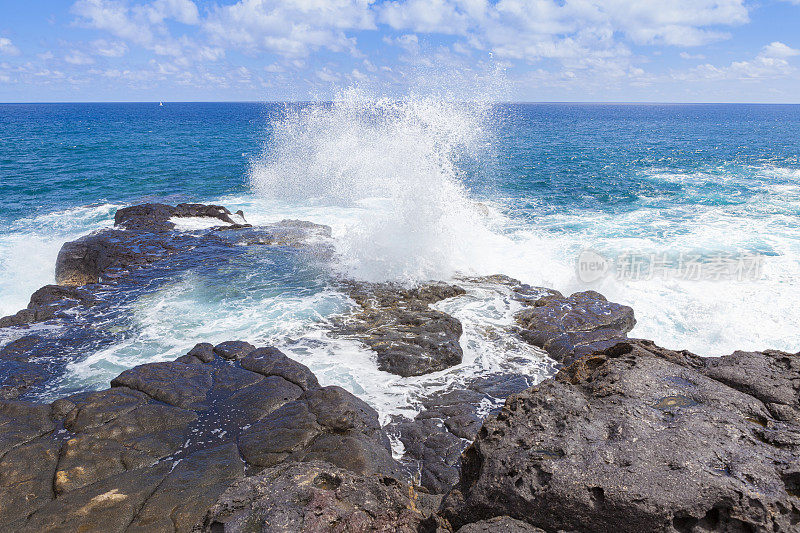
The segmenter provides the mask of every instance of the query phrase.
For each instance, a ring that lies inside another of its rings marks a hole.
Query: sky
[[[506,101],[665,102],[739,102],[800,103],[800,0],[237,0],[0,0],[0,102],[115,101],[270,101],[328,99],[353,84],[386,96],[435,90],[455,98],[491,98]]]

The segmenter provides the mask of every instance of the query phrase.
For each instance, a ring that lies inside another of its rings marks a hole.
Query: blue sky
[[[388,96],[433,88],[464,98],[489,96],[506,101],[800,102],[800,0],[482,0],[240,0],[236,1],[178,0],[3,0],[0,4],[0,101],[147,101],[298,100],[330,97],[337,89],[356,84]]]

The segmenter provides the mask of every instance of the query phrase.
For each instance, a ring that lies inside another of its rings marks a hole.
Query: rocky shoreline
[[[190,265],[220,257],[235,261],[241,251],[257,245],[315,258],[330,258],[329,227],[293,220],[256,228],[221,206],[147,204],[119,210],[113,227],[65,244],[56,263],[56,284],[37,290],[27,308],[0,321],[17,338],[0,348],[0,515],[5,531],[308,531],[615,532],[800,531],[800,355],[774,351],[742,352],[719,358],[703,358],[627,337],[635,322],[633,310],[589,291],[567,296],[498,275],[481,280],[507,287],[522,306],[509,330],[561,364],[557,374],[534,386],[525,375],[496,374],[425,396],[414,419],[398,417],[382,427],[374,408],[338,386],[322,386],[310,369],[273,347],[257,347],[243,340],[199,344],[174,361],[144,364],[124,371],[104,391],[79,391],[45,404],[37,395],[62,375],[71,353],[117,341],[98,320],[122,320],[111,304],[132,299]],[[424,376],[462,363],[460,320],[431,306],[465,292],[458,284],[431,283],[415,287],[342,281],[342,288],[358,307],[336,320],[330,334],[355,339],[372,350],[379,369],[402,376]],[[211,221],[205,231],[176,232],[175,222],[186,218]],[[403,457],[392,456],[390,436],[403,444]],[[36,325],[59,324],[55,334],[42,333]],[[503,400],[504,406],[486,417],[486,407]]]

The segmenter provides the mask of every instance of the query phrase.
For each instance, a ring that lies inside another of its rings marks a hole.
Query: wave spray
[[[337,232],[338,267],[344,275],[368,281],[406,281],[444,279],[469,268],[475,239],[487,234],[486,208],[471,200],[461,178],[464,166],[483,160],[490,154],[490,129],[487,125],[492,106],[485,102],[458,102],[439,97],[410,95],[396,99],[370,97],[355,87],[340,92],[331,103],[310,105],[288,111],[282,119],[274,122],[267,149],[251,166],[250,180],[255,191],[264,198],[294,203],[305,202],[320,206],[341,207],[358,215]]]

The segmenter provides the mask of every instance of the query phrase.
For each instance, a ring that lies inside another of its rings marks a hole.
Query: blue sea
[[[500,273],[565,292],[592,289],[634,308],[638,322],[632,334],[703,355],[721,355],[737,349],[800,350],[800,168],[800,105],[465,104],[425,96],[390,100],[347,94],[334,102],[298,104],[247,103],[0,104],[0,316],[24,308],[33,290],[52,281],[55,258],[62,243],[112,224],[116,208],[152,201],[221,203],[256,225],[292,217],[332,226],[336,255],[330,269],[333,277],[409,282]],[[402,379],[377,372],[365,348],[329,339],[323,326],[328,317],[347,308],[347,298],[329,282],[276,273],[270,261],[254,261],[209,275],[190,272],[129,305],[130,323],[123,342],[82,356],[70,369],[76,382],[89,388],[103,386],[120,370],[143,362],[175,358],[196,342],[237,338],[279,345],[311,366],[324,381],[343,385],[380,406],[398,406],[406,393]],[[495,288],[473,281],[467,298],[439,304],[464,322],[465,365],[484,370],[505,364],[503,350],[526,350],[503,333],[512,323],[513,303]],[[604,271],[588,277],[579,267],[588,257]],[[544,363],[528,358],[529,372],[546,371]]]

